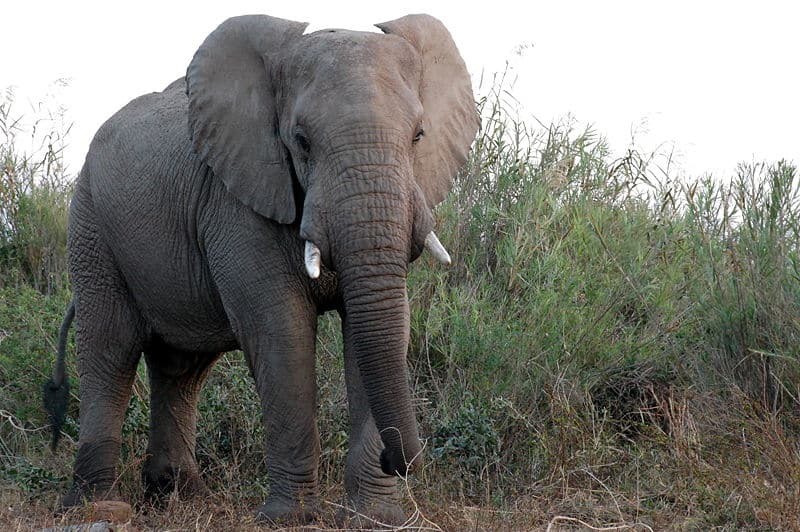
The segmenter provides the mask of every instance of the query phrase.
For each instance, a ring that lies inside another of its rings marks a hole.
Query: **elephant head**
[[[409,315],[406,281],[408,266],[427,246],[442,262],[450,259],[433,232],[432,207],[441,202],[451,187],[454,174],[465,161],[479,124],[468,72],[447,30],[438,20],[426,15],[412,15],[378,25],[384,34],[333,30],[304,34],[305,24],[264,16],[230,18],[209,35],[192,60],[186,78],[189,101],[189,126],[194,148],[232,195],[261,215],[281,224],[297,224],[305,247],[307,274],[314,278],[320,274],[320,262],[337,273],[344,313],[351,328],[352,349],[367,393],[369,405],[385,447],[380,460],[385,473],[405,473],[408,461],[419,452],[420,444],[411,399],[406,361],[409,332]]]

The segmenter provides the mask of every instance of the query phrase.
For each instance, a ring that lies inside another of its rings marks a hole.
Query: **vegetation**
[[[456,262],[445,270],[425,256],[412,267],[409,285],[412,310],[412,339],[409,356],[423,435],[427,436],[424,469],[409,482],[406,504],[443,529],[518,529],[620,526],[636,529],[789,529],[797,526],[800,513],[800,196],[796,166],[788,162],[740,165],[731,180],[677,181],[666,155],[631,152],[616,160],[596,132],[574,130],[569,123],[533,130],[507,109],[500,89],[483,99],[484,124],[470,161],[449,198],[437,210],[439,233]],[[64,271],[66,206],[71,191],[60,164],[60,151],[51,147],[29,156],[19,154],[8,99],[0,106],[0,166],[0,528],[51,525],[54,502],[67,485],[76,444],[78,399],[74,397],[60,450],[51,454],[38,392],[53,363],[56,334],[69,293]],[[135,524],[142,527],[241,528],[237,512],[256,506],[266,493],[258,402],[241,355],[231,352],[216,367],[202,395],[197,454],[216,500],[153,508],[143,501],[138,473],[146,443],[148,411],[146,375],[141,367],[124,428],[120,488],[137,507]],[[347,421],[337,316],[323,318],[318,351],[324,497],[339,503]],[[74,355],[68,359],[75,393]]]

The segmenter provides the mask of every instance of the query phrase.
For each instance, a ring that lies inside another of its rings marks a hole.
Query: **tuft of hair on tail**
[[[68,379],[66,375],[66,367],[65,362],[67,338],[70,326],[75,316],[75,305],[74,300],[69,303],[59,332],[57,357],[52,377],[43,385],[42,396],[44,407],[47,413],[52,432],[51,449],[55,451],[59,442],[68,407],[70,388]]]
[[[64,379],[60,384],[55,382],[51,377],[43,386],[43,399],[44,407],[48,414],[49,423],[52,431],[51,448],[54,452],[57,448],[61,434],[61,430],[65,421],[70,389],[68,380]]]

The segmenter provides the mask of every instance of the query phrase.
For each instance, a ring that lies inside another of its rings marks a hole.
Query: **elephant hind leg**
[[[78,450],[74,465],[72,486],[61,502],[61,507],[70,507],[82,504],[84,500],[99,500],[118,499],[117,465],[120,453],[122,425],[130,397],[140,353],[140,338],[131,322],[130,312],[121,304],[110,314],[111,318],[103,325],[93,312],[86,311],[89,301],[83,299],[77,308],[79,324],[76,336],[81,402]]]
[[[117,498],[117,467],[121,442],[121,430],[143,344],[147,334],[147,328],[117,269],[110,251],[99,236],[90,207],[86,202],[86,191],[79,186],[73,204],[70,223],[70,266],[76,304],[76,331],[77,365],[80,378],[80,425],[78,449],[74,467],[73,486],[60,503],[64,507],[79,505],[86,499],[97,500]]]
[[[180,495],[186,497],[208,494],[208,490],[201,478],[195,456],[197,407],[200,392],[213,364],[219,358],[219,353],[188,353],[161,345],[146,349],[145,353],[151,390],[151,415],[147,454],[142,471],[142,480],[148,496],[157,498],[177,490]]]

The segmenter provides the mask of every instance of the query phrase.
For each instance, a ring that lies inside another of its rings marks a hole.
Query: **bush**
[[[7,92],[4,100],[0,101],[0,286],[26,283],[47,294],[66,288],[66,224],[72,180],[65,173],[62,156],[65,132],[54,114],[33,117],[32,149],[24,152],[19,145],[23,117],[13,112],[13,93]],[[43,127],[46,133],[39,134]]]

